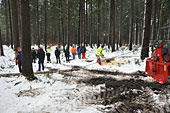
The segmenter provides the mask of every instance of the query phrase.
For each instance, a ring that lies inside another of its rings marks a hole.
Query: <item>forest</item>
[[[3,49],[2,45],[6,45],[9,46],[16,51],[18,47],[21,47],[25,52],[24,56],[28,58],[31,45],[35,44],[37,45],[44,44],[46,49],[48,44],[58,45],[63,46],[63,50],[65,50],[65,45],[79,44],[83,43],[92,47],[95,43],[99,46],[101,44],[105,44],[112,48],[112,52],[119,49],[123,45],[129,46],[129,50],[132,50],[133,45],[140,45],[144,48],[141,53],[141,59],[148,57],[149,48],[148,47],[151,40],[164,40],[169,39],[170,35],[170,30],[168,29],[170,24],[170,0],[72,0],[74,1],[68,0],[2,0],[0,6],[1,7],[0,14],[0,23],[1,33],[0,37],[1,49],[1,55],[3,55]]]
[[[82,113],[170,113],[170,33],[170,0],[0,0],[0,91],[0,113]]]

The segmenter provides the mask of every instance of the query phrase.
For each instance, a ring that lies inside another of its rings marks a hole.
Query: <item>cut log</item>
[[[120,66],[128,63],[128,62],[124,60],[125,61],[117,61],[113,58],[107,58],[109,59],[102,60],[101,66],[102,65],[116,65]]]
[[[65,72],[78,71],[81,69],[75,68],[72,69],[63,70],[59,70],[59,73]]]
[[[63,70],[53,69],[49,68],[49,71],[37,72],[35,72],[33,73],[37,75],[38,74],[54,73],[58,73],[57,72],[59,73],[66,72],[77,71],[81,69],[75,69],[77,68],[73,69],[69,69]],[[7,77],[16,76],[20,76],[23,74],[19,73],[9,73],[5,74],[0,74],[0,77]]]

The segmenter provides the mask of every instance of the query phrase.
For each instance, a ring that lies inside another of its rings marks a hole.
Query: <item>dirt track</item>
[[[78,67],[74,68],[70,70],[62,71],[54,70],[50,69],[50,72],[57,72],[63,75],[67,78],[66,82],[70,83],[71,82],[75,82],[80,85],[82,84],[87,85],[92,87],[102,85],[102,86],[98,92],[93,91],[89,91],[92,93],[90,94],[85,94],[85,96],[84,103],[89,104],[102,105],[104,106],[97,109],[104,113],[170,113],[170,105],[168,101],[168,95],[170,91],[170,85],[168,84],[162,85],[156,82],[148,81],[145,80],[140,78],[144,78],[147,76],[144,76],[142,72],[131,73],[129,74],[116,71],[112,72],[110,71],[98,70],[94,70],[82,69]],[[158,95],[165,104],[165,105],[160,106],[158,105],[153,97],[153,94]],[[123,78],[121,79],[116,79],[118,78]]]
[[[103,84],[106,86],[101,89],[100,93],[97,93],[87,98],[90,98],[92,103],[95,104],[102,105],[106,106],[103,108],[99,108],[102,112],[107,113],[141,113],[166,113],[170,112],[169,109],[170,107],[168,102],[166,106],[158,106],[153,98],[153,94],[161,95],[163,98],[164,96],[166,101],[168,99],[167,94],[169,93],[170,85],[162,85],[156,82],[148,82],[140,79],[141,76],[144,77],[141,73],[136,75],[134,73],[131,75],[129,74],[125,75],[125,73],[112,72],[108,72],[100,70],[89,70],[88,69],[89,73],[104,75],[105,76],[98,77],[94,77],[83,79],[78,80],[79,85],[81,83],[92,86],[95,85],[95,86]],[[119,80],[115,79],[114,76],[123,76],[125,79],[127,75],[128,76],[132,76],[132,78],[131,79],[127,79]],[[114,77],[108,77],[105,75],[110,75]],[[118,74],[123,74],[121,75],[116,75]]]

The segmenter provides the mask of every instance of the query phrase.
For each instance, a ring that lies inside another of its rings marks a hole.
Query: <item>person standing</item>
[[[67,49],[65,51],[66,63],[69,62],[70,62],[69,56],[70,54],[69,47],[67,47]]]
[[[71,50],[73,57],[74,60],[75,58],[75,56],[77,51],[75,47],[76,46],[72,46]]]
[[[103,51],[104,45],[103,45],[96,50],[95,54],[97,58],[97,62],[101,65],[101,61],[100,57],[104,57]]]
[[[77,50],[78,58],[81,59],[81,49],[79,45],[78,44]]]
[[[51,59],[50,58],[51,54],[51,50],[50,46],[46,49],[48,51],[46,52],[47,58],[47,63],[51,63]]]
[[[56,59],[56,63],[60,63],[61,65],[60,56],[60,51],[57,46],[55,52]]]
[[[86,56],[86,48],[84,44],[82,44],[81,51],[82,55],[82,59],[86,59],[85,54]]]
[[[34,48],[33,47],[31,52],[32,56],[32,63],[36,63],[36,58],[37,54]]]
[[[45,53],[42,47],[40,47],[37,53],[37,58],[38,56],[39,62],[38,60],[39,67],[38,71],[41,71],[41,64],[42,66],[42,70],[44,70],[44,65]]]
[[[18,65],[19,71],[21,74],[22,72],[22,66],[21,53],[21,48],[19,47],[17,52],[15,56],[16,65]]]

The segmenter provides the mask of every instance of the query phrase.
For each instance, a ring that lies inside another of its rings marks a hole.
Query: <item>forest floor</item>
[[[128,64],[120,65],[117,66],[109,65],[102,66],[96,63],[95,57],[89,53],[94,53],[95,49],[88,49],[87,55],[89,59],[81,59],[71,60],[70,63],[65,63],[63,57],[62,64],[56,64],[54,57],[52,54],[53,63],[45,63],[46,70],[41,72],[36,72],[37,64],[33,64],[35,75],[38,79],[31,82],[27,81],[24,77],[17,72],[18,70],[17,66],[16,66],[11,54],[8,56],[0,58],[1,69],[0,76],[0,93],[0,103],[0,112],[3,113],[66,113],[135,113],[166,113],[170,112],[170,84],[165,84],[163,85],[156,82],[150,77],[145,76],[144,73],[145,61],[141,61],[136,58],[122,58],[128,61]],[[112,54],[108,51],[104,49],[105,57],[111,57],[119,55],[122,51],[117,52]],[[135,53],[130,53],[131,56],[139,54],[139,50]],[[11,51],[10,49],[6,48],[7,52]],[[139,64],[135,63],[136,61],[140,62]],[[121,59],[116,59],[117,61],[123,59],[119,58]],[[122,53],[128,53],[126,51]],[[88,62],[91,60],[93,62]]]

